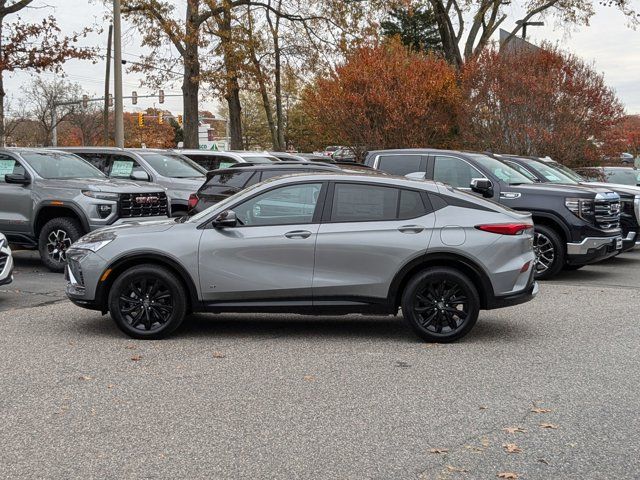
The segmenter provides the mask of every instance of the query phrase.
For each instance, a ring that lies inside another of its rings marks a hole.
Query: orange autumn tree
[[[629,115],[624,117],[619,126],[620,137],[623,149],[627,152],[632,154],[636,157],[640,156],[640,115]]]
[[[461,76],[461,83],[465,93],[464,113],[461,117],[461,128],[466,148],[524,155],[549,156],[566,164],[575,166],[595,163],[601,157],[608,154],[606,138],[609,132],[622,118],[624,110],[614,91],[605,84],[603,76],[594,70],[592,66],[572,54],[565,53],[556,48],[546,46],[540,49],[522,49],[502,52],[495,48],[487,48],[478,56],[464,65]]]
[[[144,113],[144,126],[138,126],[138,113],[124,112],[125,147],[140,147],[144,145],[148,148],[175,148],[175,131],[168,119],[170,112],[164,112],[164,119],[162,124],[159,123],[158,118],[159,110],[151,109],[147,109]]]
[[[358,49],[330,76],[319,76],[303,95],[302,107],[316,136],[323,138],[331,138],[333,143],[354,146],[362,149],[416,147],[450,147],[455,140],[456,112],[461,101],[461,96],[456,80],[456,71],[443,60],[434,55],[408,51],[397,39],[390,42]]]

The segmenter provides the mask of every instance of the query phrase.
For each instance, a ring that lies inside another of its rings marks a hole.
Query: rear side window
[[[105,153],[93,153],[79,152],[74,151],[71,152],[79,156],[90,163],[104,173],[105,175],[109,175],[109,154]]]
[[[381,156],[378,165],[378,169],[394,175],[404,176],[410,173],[426,171],[426,162],[421,155],[391,155],[387,156]]]
[[[425,206],[422,196],[419,192],[391,187],[356,184],[338,183],[335,186],[332,204],[330,222],[347,222],[380,221],[415,218],[427,214],[429,210]]]
[[[299,170],[283,170],[277,169],[279,170],[268,170],[262,171],[261,176],[261,181],[280,176],[289,175],[295,173],[300,173],[303,171]]]
[[[217,155],[188,154],[187,154],[183,154],[197,163],[201,166],[208,170],[213,170],[218,169],[227,168],[237,163],[235,159],[228,157]]]

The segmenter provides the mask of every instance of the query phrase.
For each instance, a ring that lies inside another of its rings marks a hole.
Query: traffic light
[[[144,127],[144,114],[143,112],[139,112],[138,115],[138,126],[143,127]]]
[[[132,96],[132,104],[135,105],[136,105],[138,100],[138,96],[136,91],[132,91],[131,98]]]
[[[177,117],[177,121],[179,125],[182,125],[183,123],[183,116],[179,114]]]
[[[113,96],[114,95],[110,94],[109,93],[108,102],[109,107],[113,107],[114,103]]]
[[[88,94],[87,96],[86,94],[82,96],[82,106],[83,108],[87,108],[88,106]]]
[[[164,90],[160,89],[159,92],[159,103],[162,104],[163,104],[165,99],[165,95]]]
[[[164,122],[163,116],[163,112],[158,112],[158,122],[159,124],[163,124]]]

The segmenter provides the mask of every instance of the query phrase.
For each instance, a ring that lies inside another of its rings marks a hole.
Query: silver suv
[[[449,342],[465,336],[475,324],[480,309],[492,309],[526,302],[535,296],[538,288],[533,278],[532,220],[529,216],[437,183],[400,178],[326,172],[278,177],[255,185],[188,219],[105,229],[82,237],[69,251],[67,296],[78,306],[110,313],[119,328],[133,338],[162,338],[175,330],[190,311],[236,311],[308,313],[354,313],[397,314],[400,307],[406,320],[421,338],[431,341]]]
[[[114,147],[63,147],[65,151],[71,152],[85,159],[109,177],[119,179],[130,179],[139,182],[153,182],[165,188],[168,196],[171,201],[171,211],[173,216],[181,216],[187,214],[189,196],[200,188],[205,180],[206,170],[186,157],[182,155],[169,150],[134,148],[121,149]]]
[[[11,283],[13,279],[12,275],[13,271],[13,262],[12,253],[7,240],[5,236],[0,232],[0,286],[5,285]]]

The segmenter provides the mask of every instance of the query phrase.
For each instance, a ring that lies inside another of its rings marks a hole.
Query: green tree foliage
[[[396,6],[391,9],[388,18],[381,22],[382,34],[387,37],[399,37],[404,45],[414,51],[442,51],[442,42],[438,30],[437,22],[433,10],[427,6]]]

